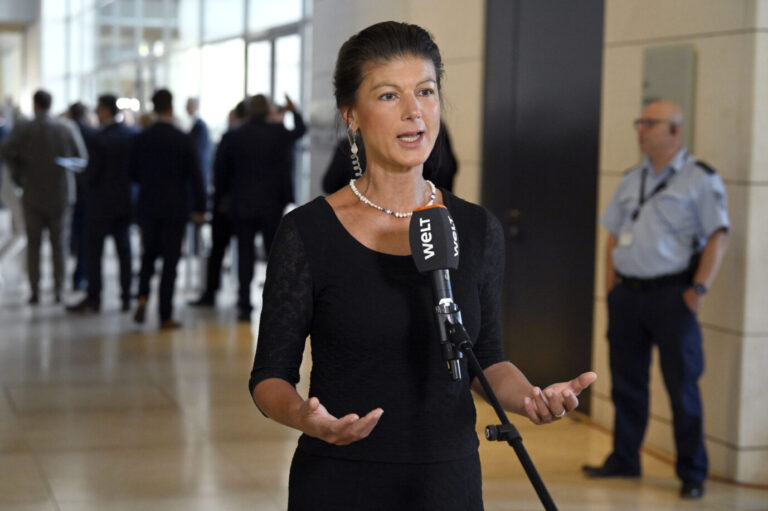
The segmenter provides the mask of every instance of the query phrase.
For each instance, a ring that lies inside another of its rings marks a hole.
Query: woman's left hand
[[[575,409],[579,402],[577,396],[592,383],[596,380],[597,376],[595,372],[585,372],[573,380],[552,384],[544,389],[533,387],[530,395],[524,398],[524,408],[529,419],[537,425],[550,423],[565,416],[569,412]]]

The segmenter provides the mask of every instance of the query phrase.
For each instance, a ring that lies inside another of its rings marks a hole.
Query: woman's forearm
[[[484,373],[503,408],[507,411],[525,416],[524,400],[526,396],[530,396],[531,392],[532,386],[525,376],[516,366],[509,362],[500,362],[485,369]],[[487,400],[485,393],[479,380],[476,377],[472,384],[472,388]]]
[[[254,401],[261,411],[270,418],[280,423],[301,431],[301,419],[300,408],[304,401],[293,386],[285,380],[277,378],[269,378],[260,382],[254,389],[252,397]]]

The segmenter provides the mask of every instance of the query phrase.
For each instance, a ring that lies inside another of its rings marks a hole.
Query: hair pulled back
[[[386,62],[396,58],[415,56],[430,60],[434,65],[439,92],[443,73],[443,65],[439,50],[429,33],[419,26],[400,22],[388,21],[372,25],[354,35],[343,44],[339,51],[334,74],[334,91],[338,109],[354,105],[358,91],[364,77],[365,64]]]

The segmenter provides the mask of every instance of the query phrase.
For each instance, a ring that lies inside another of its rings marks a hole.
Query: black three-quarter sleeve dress
[[[336,446],[306,435],[301,436],[293,459],[289,487],[289,510],[435,509],[464,511],[482,509],[481,478],[475,429],[476,414],[469,386],[475,375],[462,360],[464,378],[453,383],[440,353],[430,278],[418,272],[411,257],[378,253],[361,244],[345,230],[325,198],[318,198],[284,216],[269,259],[255,359],[249,385],[251,392],[261,380],[278,377],[296,385],[305,341],[309,335],[312,347],[311,393],[337,418],[354,412],[362,416],[379,407],[385,411],[368,438],[345,446]],[[482,368],[504,361],[500,316],[500,295],[503,277],[504,251],[501,225],[487,210],[441,190],[457,228],[461,250],[459,268],[451,272],[454,297]]]

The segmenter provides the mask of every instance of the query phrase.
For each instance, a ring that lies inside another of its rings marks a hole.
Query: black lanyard
[[[656,186],[651,192],[647,199],[645,196],[645,185],[648,171],[648,167],[644,167],[642,170],[642,175],[640,187],[639,200],[638,205],[632,214],[632,220],[636,221],[644,204],[667,187],[670,180],[674,174],[674,170],[671,171],[669,176]]]

